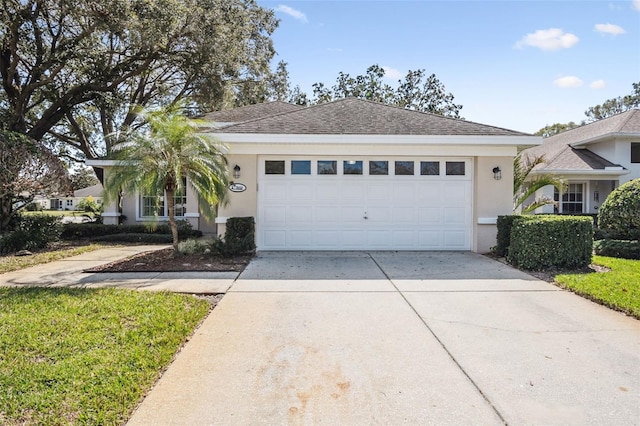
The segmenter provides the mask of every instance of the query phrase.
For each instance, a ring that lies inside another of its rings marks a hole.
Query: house
[[[495,244],[497,216],[512,213],[513,159],[519,147],[540,144],[541,138],[515,131],[437,115],[408,110],[359,99],[348,98],[309,107],[301,107],[280,102],[268,103],[208,114],[205,118],[215,123],[204,131],[229,146],[228,159],[233,182],[230,186],[229,205],[218,207],[217,228],[199,216],[196,198],[189,187],[182,203],[185,207],[179,213],[195,227],[206,232],[224,233],[224,225],[228,217],[254,216],[256,220],[256,241],[258,250],[469,250],[486,253]],[[114,204],[105,206],[104,223],[117,223],[119,214],[125,215],[128,222],[166,220],[166,211],[156,218],[144,193],[123,198],[121,214]],[[90,165],[104,168],[105,173],[113,172],[114,161],[96,159]]]
[[[90,196],[92,197],[97,204],[102,204],[102,194],[103,188],[101,184],[97,184],[92,186],[84,188],[74,191],[72,196],[59,196],[55,197],[40,195],[35,195],[33,202],[37,204],[42,210],[75,210],[80,202]]]
[[[531,158],[543,155],[546,162],[535,167],[531,174],[552,173],[564,178],[568,184],[566,191],[561,194],[553,186],[546,187],[536,193],[536,198],[544,196],[558,201],[556,206],[548,205],[538,209],[536,213],[597,213],[599,207],[613,189],[630,180],[640,178],[640,110],[634,109],[544,139],[543,144],[523,150],[522,154]]]

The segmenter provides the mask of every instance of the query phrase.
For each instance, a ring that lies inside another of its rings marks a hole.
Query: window
[[[343,174],[346,175],[362,175],[363,173],[363,162],[361,161],[356,161],[350,160],[352,161],[344,161],[343,164]]]
[[[141,217],[168,217],[166,198],[166,194],[160,194],[156,195],[144,195],[140,197],[140,213]],[[187,214],[186,178],[183,178],[181,187],[177,188],[174,194],[174,215],[177,217],[183,217]]]
[[[631,143],[631,163],[640,163],[640,143]]]
[[[558,204],[557,213],[583,213],[583,183],[573,183],[568,185],[567,191],[562,193],[562,198],[557,189],[554,189],[554,199]]]
[[[285,161],[278,160],[276,161],[266,160],[265,163],[265,174],[270,175],[281,175],[285,174]]]
[[[395,175],[414,175],[414,162],[412,161],[395,161]]]
[[[320,175],[336,175],[337,173],[337,161],[325,160],[319,160],[317,163],[317,174]]]
[[[388,175],[388,161],[369,161],[369,175]]]
[[[446,162],[446,175],[450,176],[455,175],[465,176],[465,162],[448,162],[450,161]]]
[[[311,161],[307,160],[291,160],[291,175],[311,175]]]
[[[66,202],[66,207],[73,207],[73,200],[69,199],[67,199]]]
[[[422,161],[420,164],[420,174],[423,175],[436,175],[436,176],[440,174],[440,163],[437,161]]]

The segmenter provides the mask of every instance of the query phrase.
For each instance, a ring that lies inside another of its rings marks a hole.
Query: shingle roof
[[[204,115],[200,118],[205,121],[224,123],[238,123],[291,111],[303,108],[302,106],[279,101],[274,101],[258,104],[248,105],[243,107],[239,107],[234,109],[211,112]]]
[[[409,110],[355,98],[347,98],[305,108],[294,109],[290,111],[229,126],[218,131],[222,133],[275,134],[326,134],[381,135],[457,135],[500,136],[531,136],[525,133],[433,114]]]
[[[585,125],[576,128],[545,139],[541,145],[524,150],[523,155],[532,157],[543,156],[547,162],[537,166],[534,170],[602,170],[606,167],[616,166],[616,165],[587,149],[575,149],[571,145],[580,145],[584,142],[595,141],[616,134],[640,134],[640,110],[633,109],[623,113]]]
[[[74,197],[80,198],[85,197],[91,196],[95,198],[96,197],[102,197],[103,190],[103,186],[101,184],[97,184],[92,186],[91,186],[74,191]]]

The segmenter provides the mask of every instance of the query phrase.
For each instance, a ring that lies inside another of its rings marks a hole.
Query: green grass
[[[592,263],[612,269],[608,272],[596,273],[564,274],[555,276],[555,280],[563,287],[592,300],[640,319],[640,260],[632,260],[598,256],[594,256]]]
[[[29,256],[0,256],[0,274],[22,269],[39,264],[50,262],[92,251],[105,247],[103,244],[89,244],[88,245],[51,250],[33,254]]]
[[[0,425],[64,425],[71,424],[94,425],[122,425],[173,358],[176,352],[208,312],[210,303],[192,296],[173,294],[107,289],[98,290],[29,288],[15,289],[0,288]]]

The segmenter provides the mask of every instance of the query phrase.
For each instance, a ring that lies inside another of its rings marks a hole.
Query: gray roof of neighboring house
[[[420,112],[355,98],[347,98],[304,108],[297,108],[287,112],[255,119],[232,125],[217,131],[221,133],[275,134],[315,134],[388,135],[464,135],[487,136],[531,136],[525,133],[424,112]]]
[[[600,170],[617,165],[611,162],[587,149],[577,149],[572,146],[583,145],[584,142],[594,142],[613,135],[634,134],[640,135],[640,110],[633,109],[623,113],[566,131],[557,135],[544,139],[543,144],[524,150],[522,154],[531,157],[544,156],[546,162],[537,166],[534,170],[582,170],[586,171],[593,170]]]
[[[84,198],[90,196],[95,198],[102,197],[103,187],[100,183],[92,186],[84,188],[74,191],[73,196],[77,198]]]
[[[258,104],[249,105],[228,110],[216,111],[205,114],[199,119],[219,123],[236,123],[248,121],[264,117],[283,113],[304,108],[303,106],[288,103],[281,101],[274,101]]]

